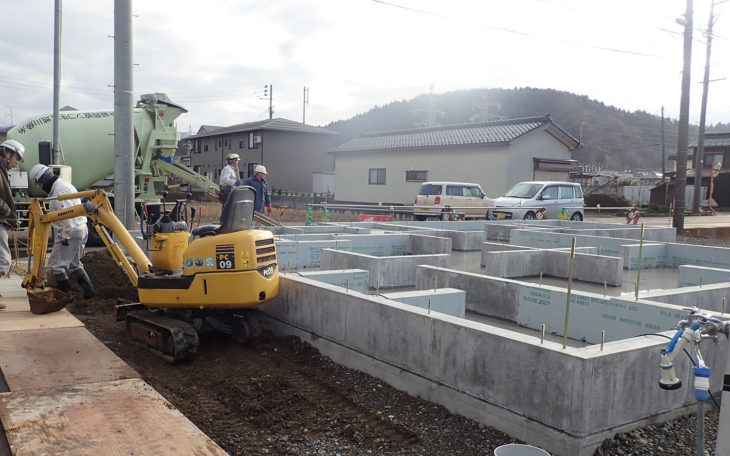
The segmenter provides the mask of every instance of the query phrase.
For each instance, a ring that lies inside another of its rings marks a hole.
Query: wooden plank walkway
[[[0,420],[3,426],[5,441],[0,443],[0,455],[9,454],[16,456],[169,455],[221,456],[227,454],[207,436],[140,378],[138,374],[86,330],[81,322],[65,310],[43,315],[35,315],[30,312],[25,291],[20,287],[21,277],[15,274],[0,280],[0,299],[8,307],[0,312],[0,366],[8,391],[0,393]]]

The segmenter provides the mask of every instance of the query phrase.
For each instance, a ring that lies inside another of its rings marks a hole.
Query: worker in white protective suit
[[[238,164],[240,159],[239,155],[235,153],[231,153],[226,158],[226,164],[221,171],[219,180],[220,192],[219,197],[222,203],[227,199],[228,195],[233,188],[241,184],[241,181],[239,175]]]
[[[70,278],[77,280],[83,291],[83,298],[88,299],[97,294],[81,262],[81,258],[88,238],[87,218],[80,216],[52,223],[54,238],[52,250],[46,264],[46,276],[49,285],[65,292],[71,290]],[[29,174],[30,179],[52,198],[56,198],[60,195],[79,192],[72,184],[63,180],[47,166],[42,164],[35,164]],[[54,211],[81,204],[81,200],[76,198],[67,200],[50,199],[49,204],[49,210]]]

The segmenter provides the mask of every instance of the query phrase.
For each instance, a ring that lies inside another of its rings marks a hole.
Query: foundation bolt
[[[539,278],[539,285],[542,286],[543,273],[544,272],[540,271]]]
[[[431,306],[431,298],[429,298],[428,301],[428,313],[430,316]]]
[[[601,330],[601,340],[600,349],[602,352],[604,348],[605,336],[605,330]]]
[[[350,293],[349,292],[349,278],[346,278],[346,292]]]
[[[703,277],[701,274],[699,277],[699,284],[698,284],[700,288],[702,287]]]
[[[607,281],[604,281],[604,289],[603,293],[604,297],[606,296],[607,292]]]
[[[546,325],[545,324],[541,324],[541,342],[539,343],[543,344],[544,342],[545,337]]]
[[[722,299],[722,314],[726,313],[725,312],[725,307],[726,299],[724,296]]]

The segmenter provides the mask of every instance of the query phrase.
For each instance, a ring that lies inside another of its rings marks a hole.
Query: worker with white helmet
[[[257,165],[254,169],[254,175],[249,177],[243,184],[253,187],[256,191],[256,194],[254,204],[254,210],[260,213],[264,213],[264,207],[270,215],[272,210],[270,197],[266,180],[267,171],[264,165]]]
[[[238,163],[240,159],[239,155],[235,153],[231,153],[226,158],[226,166],[222,169],[219,180],[219,184],[221,192],[220,195],[221,202],[225,202],[225,200],[232,189],[232,188],[241,184],[238,167]]]
[[[81,259],[88,237],[88,231],[86,217],[75,217],[69,219],[53,222],[54,243],[46,265],[46,275],[48,284],[65,292],[71,290],[70,278],[76,279],[83,291],[83,296],[86,300],[96,295],[96,291],[93,286],[90,279],[83,266]],[[80,198],[58,201],[57,196],[79,192],[72,184],[63,180],[47,166],[42,164],[35,164],[29,174],[30,180],[37,185],[52,198],[48,203],[50,212],[81,204]]]
[[[18,162],[23,160],[25,151],[24,145],[15,140],[10,139],[5,141],[0,144],[0,249],[0,275],[8,275],[12,259],[9,245],[9,232],[18,228],[18,220],[13,199],[8,171],[17,166]],[[5,305],[0,302],[0,309],[4,309]]]

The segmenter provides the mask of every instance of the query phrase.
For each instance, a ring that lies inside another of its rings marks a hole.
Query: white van
[[[479,185],[475,183],[453,182],[426,182],[421,185],[419,193],[414,202],[414,214],[416,219],[422,221],[429,217],[437,217],[441,218],[444,211],[451,209],[457,214],[462,214],[466,217],[472,218],[477,217],[486,219],[488,207],[492,205],[491,199],[487,197]]]
[[[582,221],[584,217],[584,203],[582,190],[580,184],[568,182],[544,181],[529,181],[519,183],[510,189],[504,196],[497,198],[493,201],[493,207],[488,214],[488,218],[492,220],[513,219],[519,219],[532,220],[540,217],[538,211],[544,208],[544,219],[557,219],[564,217],[573,221]]]

